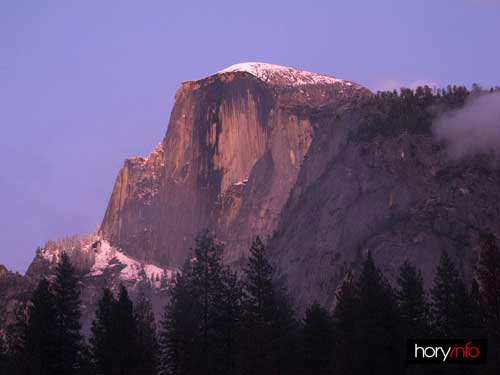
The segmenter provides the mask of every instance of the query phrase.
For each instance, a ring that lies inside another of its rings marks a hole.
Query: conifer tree
[[[96,375],[95,367],[94,367],[92,355],[91,348],[86,342],[84,345],[82,345],[79,357],[78,371],[77,374],[80,375]]]
[[[198,333],[198,321],[200,317],[199,311],[196,300],[192,298],[193,296],[191,284],[192,270],[192,260],[187,260],[184,265],[181,272],[176,274],[170,292],[169,301],[165,307],[165,311],[160,324],[159,338],[160,352],[160,373],[167,375],[175,375],[194,374],[193,363],[191,356],[195,354],[193,346],[193,340]]]
[[[392,288],[376,265],[370,251],[363,265],[362,271],[357,282],[357,288],[359,295],[359,305],[358,320],[356,324],[360,341],[359,344],[372,349],[361,353],[360,363],[363,373],[369,373],[376,369],[378,373],[401,373],[404,366],[404,352],[400,344],[402,340],[401,333],[401,326],[395,294]]]
[[[56,312],[54,297],[49,287],[49,282],[44,278],[42,278],[33,293],[29,310],[26,344],[26,354],[28,359],[27,364],[29,368],[29,374],[50,375],[56,372],[59,366],[58,338],[57,333],[57,310]]]
[[[200,333],[199,342],[199,356],[195,357],[199,373],[211,374],[216,365],[214,359],[216,350],[215,346],[211,345],[215,331],[214,323],[217,307],[215,302],[216,296],[221,287],[222,279],[222,267],[221,262],[222,248],[209,233],[207,230],[196,237],[195,244],[192,280],[193,284],[193,291],[202,316],[199,322]]]
[[[356,374],[358,363],[354,349],[359,341],[357,336],[358,334],[357,324],[359,312],[359,297],[355,280],[350,271],[346,276],[342,284],[336,294],[336,303],[333,316],[334,317],[335,343],[335,352],[334,373],[343,374]]]
[[[240,282],[236,274],[228,268],[222,271],[221,279],[222,283],[215,296],[215,304],[216,306],[214,323],[215,333],[215,344],[219,349],[217,352],[217,373],[222,375],[227,374],[227,375],[239,373],[241,356],[240,349],[242,306],[243,290]]]
[[[114,305],[114,312],[113,316],[114,322],[114,333],[113,337],[115,341],[115,348],[117,348],[117,366],[116,370],[120,369],[117,373],[125,374],[130,373],[136,373],[138,366],[138,349],[136,341],[137,334],[136,323],[133,312],[133,304],[129,297],[127,290],[123,285],[120,285],[120,291],[116,302]]]
[[[388,373],[395,374],[403,372],[404,366],[402,346],[401,324],[395,294],[390,285],[376,266],[372,254],[368,253],[359,276],[356,280],[348,278],[343,284],[337,295],[337,304],[334,312],[336,339],[336,355],[335,368],[337,373],[352,374]],[[358,350],[362,347],[371,350]]]
[[[427,301],[423,283],[423,279],[421,274],[407,259],[401,267],[398,279],[398,284],[399,288],[397,294],[404,333],[404,338],[426,338],[429,334],[429,329],[428,325],[430,308]]]
[[[162,369],[170,374],[217,374],[219,364],[216,359],[220,357],[221,348],[215,344],[221,336],[221,327],[217,324],[221,306],[217,303],[224,287],[221,260],[222,248],[208,232],[204,231],[196,237],[193,258],[187,261],[181,274],[176,277],[175,284],[172,290],[170,301],[166,308],[161,324],[160,340],[162,355]]]
[[[246,268],[244,269],[245,277],[244,287],[245,285],[247,311],[251,319],[258,322],[270,321],[273,317],[273,306],[275,302],[275,292],[273,283],[274,273],[274,268],[269,262],[266,255],[266,249],[260,238],[256,237],[251,246]]]
[[[247,373],[255,374],[262,373],[269,373],[273,371],[284,372],[291,371],[290,368],[296,367],[294,361],[298,358],[297,337],[298,327],[294,316],[294,312],[287,294],[285,282],[277,279],[274,269],[267,257],[266,248],[258,236],[252,243],[247,264],[244,270],[245,310],[244,314],[245,348],[244,366]]]
[[[28,374],[29,367],[28,366],[27,346],[28,328],[28,310],[26,304],[21,304],[16,307],[14,311],[14,322],[7,326],[6,335],[6,340],[8,344],[8,350],[10,362],[9,365],[9,371],[14,374],[18,374],[23,375]]]
[[[136,339],[138,350],[137,357],[140,367],[137,372],[138,375],[154,375],[157,373],[158,363],[158,344],[157,339],[155,318],[152,308],[151,301],[146,297],[144,293],[140,293],[134,307],[134,316],[137,333]]]
[[[9,358],[9,353],[8,353],[6,341],[4,335],[0,335],[0,374],[7,374],[8,368],[10,363]]]
[[[310,374],[326,374],[331,372],[334,352],[334,325],[333,320],[329,312],[323,307],[317,303],[313,303],[306,311],[303,328],[304,371]]]
[[[139,360],[141,351],[137,344],[137,334],[136,323],[133,312],[133,304],[129,297],[125,287],[121,284],[118,299],[115,299],[113,295],[109,289],[104,289],[96,311],[96,317],[92,325],[92,335],[90,340],[91,346],[91,352],[96,370],[99,374],[108,375],[135,374],[139,372],[140,365]]]
[[[479,298],[478,284],[473,280],[470,291],[460,276],[448,254],[444,252],[441,257],[434,281],[434,285],[431,291],[432,297],[432,302],[434,329],[434,335],[438,338],[482,338],[482,316]],[[477,373],[481,368],[462,365],[455,365],[440,369],[440,374],[463,374],[472,375]]]
[[[481,289],[481,296],[485,305],[485,317],[487,321],[488,330],[492,335],[500,337],[500,248],[497,240],[493,234],[485,235],[481,238],[481,251],[477,274]]]
[[[247,374],[271,373],[273,366],[272,345],[272,334],[271,323],[274,318],[275,294],[273,285],[274,269],[268,261],[266,257],[266,248],[258,236],[252,243],[248,260],[244,272],[244,288],[245,292],[244,309],[244,350],[243,366]]]
[[[299,367],[301,363],[300,358],[300,351],[301,327],[295,316],[295,312],[287,287],[285,277],[275,279],[274,285],[275,293],[275,311],[273,320],[271,321],[272,333],[272,347],[273,365],[274,369],[280,373],[293,374]]]
[[[58,359],[59,367],[52,373],[55,375],[71,375],[76,373],[78,364],[78,358],[82,343],[81,329],[80,292],[75,268],[73,267],[67,254],[63,252],[60,260],[56,268],[55,279],[53,285],[54,301],[57,317],[57,327],[56,327]]]
[[[471,283],[470,289],[468,289],[464,282],[460,281],[457,286],[457,297],[456,305],[457,313],[454,319],[456,325],[455,330],[455,336],[458,337],[483,338],[483,330],[482,315],[479,293],[479,289],[477,281],[473,280]]]
[[[116,340],[114,337],[114,306],[116,301],[110,289],[104,288],[100,299],[97,306],[95,318],[92,323],[90,343],[90,350],[96,372],[100,375],[105,375],[112,374],[116,364],[115,355],[115,346]]]
[[[440,260],[434,280],[434,284],[431,290],[432,300],[432,307],[435,335],[440,338],[456,338],[458,331],[459,317],[461,313],[459,303],[459,295],[465,288],[453,263],[449,255],[444,251],[441,256]]]
[[[469,297],[469,313],[470,331],[471,337],[477,337],[481,338],[485,337],[486,333],[485,326],[485,315],[483,309],[483,305],[481,301],[481,296],[479,282],[474,278],[471,283]]]
[[[481,250],[479,263],[477,273],[478,280],[480,284],[480,296],[483,308],[482,311],[484,318],[485,329],[488,337],[488,370],[492,373],[496,373],[500,372],[500,250],[498,242],[494,234],[482,235],[481,242]]]

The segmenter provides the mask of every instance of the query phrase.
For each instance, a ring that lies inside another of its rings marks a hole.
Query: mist
[[[439,141],[444,141],[449,155],[452,159],[456,159],[481,153],[491,153],[498,157],[500,156],[500,92],[496,92],[473,97],[468,100],[463,108],[440,115],[434,122],[433,127],[434,134]]]

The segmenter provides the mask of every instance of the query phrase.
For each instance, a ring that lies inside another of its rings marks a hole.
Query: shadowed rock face
[[[128,159],[119,174],[101,228],[101,236],[135,258],[175,266],[180,265],[187,256],[194,237],[202,228],[212,229],[226,245],[225,259],[229,262],[237,261],[247,249],[250,239],[256,235],[269,236],[276,227],[278,217],[288,198],[316,132],[315,115],[318,111],[340,111],[358,96],[369,95],[369,91],[353,83],[291,69],[281,72],[282,67],[262,65],[252,69],[229,69],[199,81],[183,83],[177,93],[166,136],[163,141],[149,157]]]
[[[290,288],[300,308],[317,301],[333,308],[336,289],[350,268],[358,269],[361,254],[371,251],[378,264],[391,281],[396,281],[401,264],[408,259],[422,271],[426,286],[430,288],[442,250],[447,251],[452,257],[461,273],[468,282],[472,278],[479,255],[478,238],[484,232],[500,233],[500,173],[497,165],[485,156],[450,162],[442,145],[437,144],[430,133],[414,134],[406,133],[378,136],[367,139],[359,137],[358,127],[363,121],[363,113],[344,113],[340,121],[335,122],[330,113],[325,115],[313,141],[270,244],[278,268],[287,276]]]

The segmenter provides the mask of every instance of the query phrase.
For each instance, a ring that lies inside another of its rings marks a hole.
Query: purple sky
[[[441,86],[451,83],[470,84],[475,81],[485,86],[500,85],[500,0],[374,1],[248,1],[244,2],[151,0],[147,1],[57,0],[38,1],[4,0],[0,2],[0,113],[1,119],[0,158],[3,168],[0,176],[1,232],[0,262],[15,270],[24,271],[34,255],[35,249],[46,241],[69,234],[90,232],[101,220],[118,170],[126,157],[148,154],[164,135],[176,88],[182,80],[197,79],[238,62],[259,61],[292,66],[355,81],[374,89],[413,85],[419,82],[431,82]]]

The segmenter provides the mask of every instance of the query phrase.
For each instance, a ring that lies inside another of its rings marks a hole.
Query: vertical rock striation
[[[369,95],[369,91],[354,83],[290,68],[258,63],[236,65],[199,81],[184,82],[177,92],[166,136],[163,141],[148,158],[134,158],[126,161],[117,178],[109,204],[101,226],[102,237],[132,256],[147,261],[156,261],[166,265],[179,266],[187,256],[194,237],[203,228],[211,228],[226,245],[225,259],[229,262],[237,261],[246,250],[251,237],[258,234],[264,236],[270,235],[276,227],[278,217],[296,180],[304,158],[308,151],[315,133],[314,115],[320,110],[339,111],[359,95]]]

